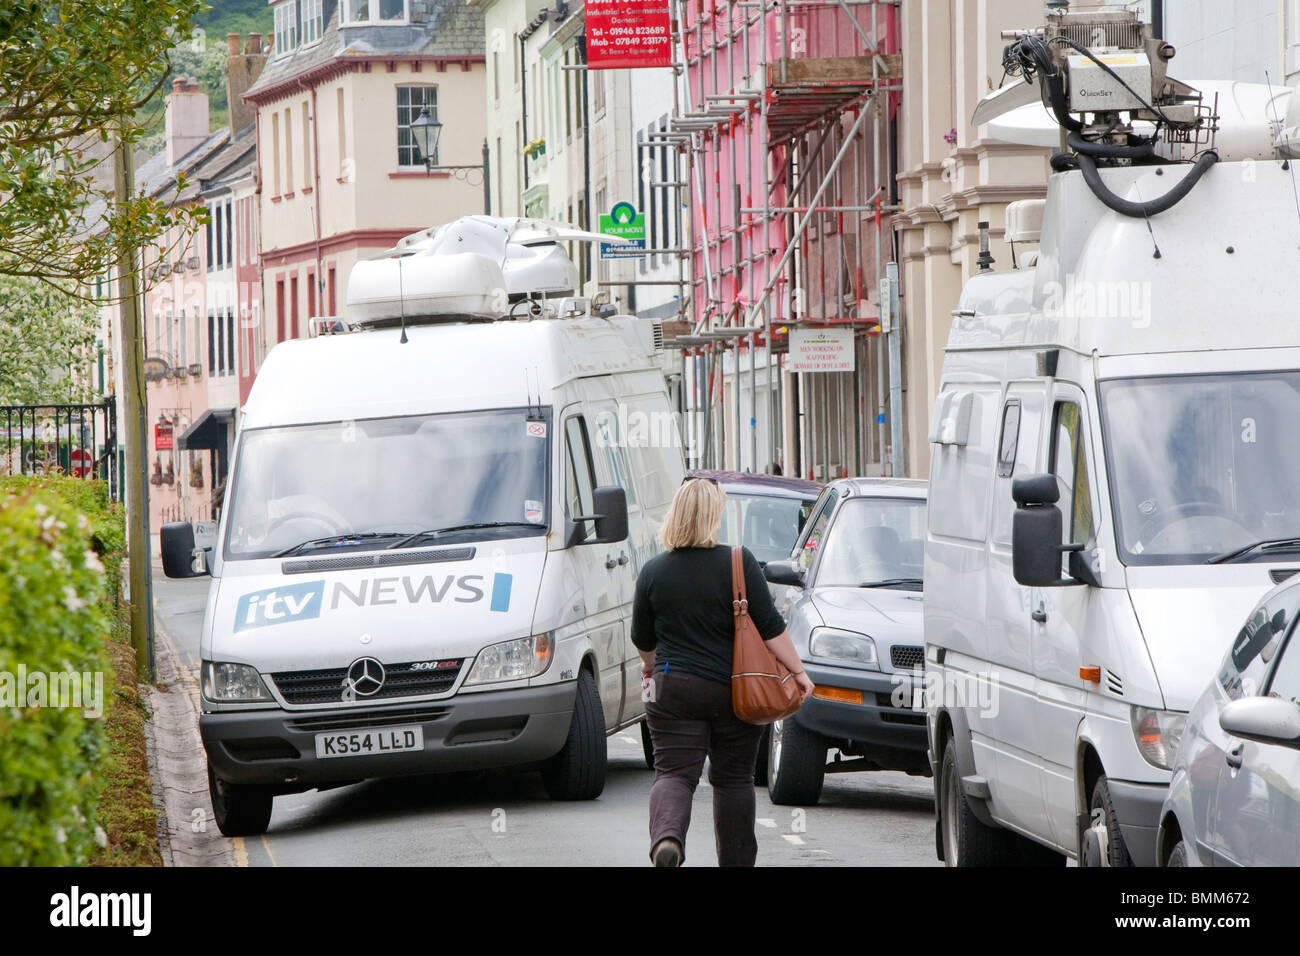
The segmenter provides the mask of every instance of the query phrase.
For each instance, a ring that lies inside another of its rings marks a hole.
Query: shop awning
[[[227,426],[234,418],[236,408],[227,409],[210,409],[204,412],[180,437],[177,443],[178,448],[184,450],[210,450],[227,447]]]

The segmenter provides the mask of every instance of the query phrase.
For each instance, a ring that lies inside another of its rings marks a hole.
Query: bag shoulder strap
[[[734,612],[738,617],[742,614],[747,614],[747,596],[743,565],[743,554],[741,546],[734,546],[732,550],[732,562],[733,604]]]

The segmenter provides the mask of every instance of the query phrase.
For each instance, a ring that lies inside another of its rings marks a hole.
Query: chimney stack
[[[209,101],[207,96],[200,88],[195,77],[177,77],[173,82],[172,92],[167,98],[165,112],[166,157],[171,166],[209,137]]]
[[[267,59],[261,48],[260,33],[250,33],[241,53],[240,34],[231,34],[227,36],[229,53],[224,68],[231,134],[235,135],[255,122],[255,110],[243,102],[242,96],[258,79]]]

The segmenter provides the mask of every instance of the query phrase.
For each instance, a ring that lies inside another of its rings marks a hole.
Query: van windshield
[[[1288,544],[1300,534],[1300,442],[1295,439],[1295,423],[1300,420],[1300,372],[1282,371],[1107,381],[1099,385],[1116,531],[1125,565],[1205,563],[1232,557],[1241,550],[1240,560],[1268,559],[1293,561],[1300,557],[1300,543]]]
[[[364,420],[250,430],[243,433],[228,507],[225,558],[238,560],[268,557],[291,551],[366,547],[381,548],[443,540],[545,534],[549,523],[548,458],[549,411],[542,421],[529,421],[526,408]],[[443,535],[420,535],[446,529]]]

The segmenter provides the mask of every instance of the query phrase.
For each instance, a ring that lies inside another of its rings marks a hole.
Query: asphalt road
[[[610,737],[608,778],[602,797],[590,802],[562,803],[549,800],[536,773],[496,772],[372,781],[328,791],[277,797],[268,834],[235,842],[236,860],[251,866],[408,865],[480,866],[503,865],[645,865],[648,852],[648,794],[653,775],[646,767],[636,729]],[[828,774],[820,806],[803,809],[773,805],[762,787],[758,789],[759,865],[938,865],[934,852],[932,780],[895,773]],[[199,635],[208,580],[169,581],[155,568],[154,589],[156,613],[185,667],[197,668]],[[687,865],[716,865],[709,784],[703,779],[696,794],[694,816],[686,847]]]

